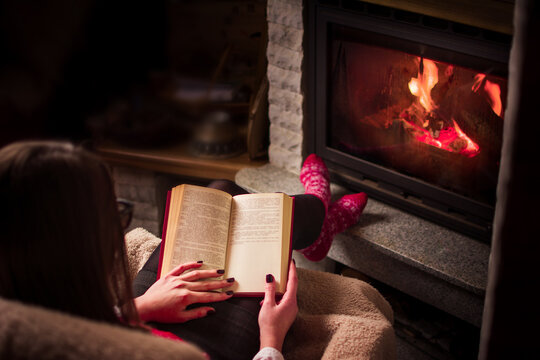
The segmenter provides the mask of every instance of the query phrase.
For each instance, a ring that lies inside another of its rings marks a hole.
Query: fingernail
[[[234,292],[230,290],[225,292],[227,293],[225,294],[229,295],[233,295]]]
[[[234,277],[230,277],[232,278],[228,278],[226,281],[230,283],[234,282],[235,281]]]
[[[266,282],[268,283],[272,283],[274,280],[274,278],[272,274],[267,274],[266,277]]]
[[[213,309],[209,309],[211,310],[208,310],[206,314],[209,315],[215,314],[216,311]]]
[[[197,261],[198,264],[202,264],[203,262],[203,260],[201,260]]]
[[[225,270],[221,269],[216,271],[218,272],[216,273],[220,274],[224,274],[225,272]]]
[[[294,258],[292,260],[294,264],[295,266],[296,264],[296,262]]]

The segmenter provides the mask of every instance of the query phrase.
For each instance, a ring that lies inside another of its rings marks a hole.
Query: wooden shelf
[[[251,167],[260,167],[268,162],[264,160],[250,160],[247,151],[235,157],[223,159],[212,159],[197,157],[191,154],[186,143],[164,148],[140,149],[127,147],[115,144],[100,144],[96,146],[97,153],[108,163],[112,165],[130,167],[171,174],[204,179],[226,179],[234,181],[236,173],[242,168]]]

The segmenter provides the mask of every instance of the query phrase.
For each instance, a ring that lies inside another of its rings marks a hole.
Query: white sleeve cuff
[[[284,358],[280,351],[274,348],[270,347],[266,347],[262,349],[254,356],[253,360],[284,360]]]

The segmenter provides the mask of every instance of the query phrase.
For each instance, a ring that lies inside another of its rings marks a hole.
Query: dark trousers
[[[203,318],[176,324],[155,323],[151,325],[161,330],[172,332],[181,338],[197,345],[210,355],[211,359],[251,359],[257,352],[259,348],[259,339],[258,316],[261,298],[247,298],[235,297],[226,301],[208,304],[216,309],[216,313]],[[324,219],[325,213],[323,203],[313,195],[296,195],[295,198],[292,243],[293,249],[301,249],[310,245],[318,238]],[[135,278],[133,286],[135,297],[142,295],[156,281],[159,262],[159,245]],[[247,192],[230,181],[215,181],[208,186],[221,189],[235,195]]]

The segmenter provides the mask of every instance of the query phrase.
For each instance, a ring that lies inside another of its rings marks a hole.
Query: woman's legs
[[[319,261],[326,257],[335,236],[357,222],[367,202],[367,197],[365,193],[346,195],[334,203],[330,203],[330,182],[329,173],[322,159],[314,154],[310,154],[306,159],[300,172],[300,179],[305,189],[306,194],[311,194],[319,198],[324,205],[326,211],[320,234],[315,240],[309,243],[303,248],[297,248],[308,260],[315,261]]]
[[[337,234],[342,232],[349,227],[357,223],[360,216],[367,202],[367,195],[363,193],[344,195],[343,197],[329,206],[320,234],[316,241],[306,247],[299,250],[308,260],[315,261],[319,261],[326,257],[335,236]]]
[[[300,180],[305,190],[305,194],[310,194],[319,198],[323,204],[326,212],[331,201],[330,180],[329,173],[323,161],[319,157],[314,154],[310,154],[305,160],[300,173]]]

